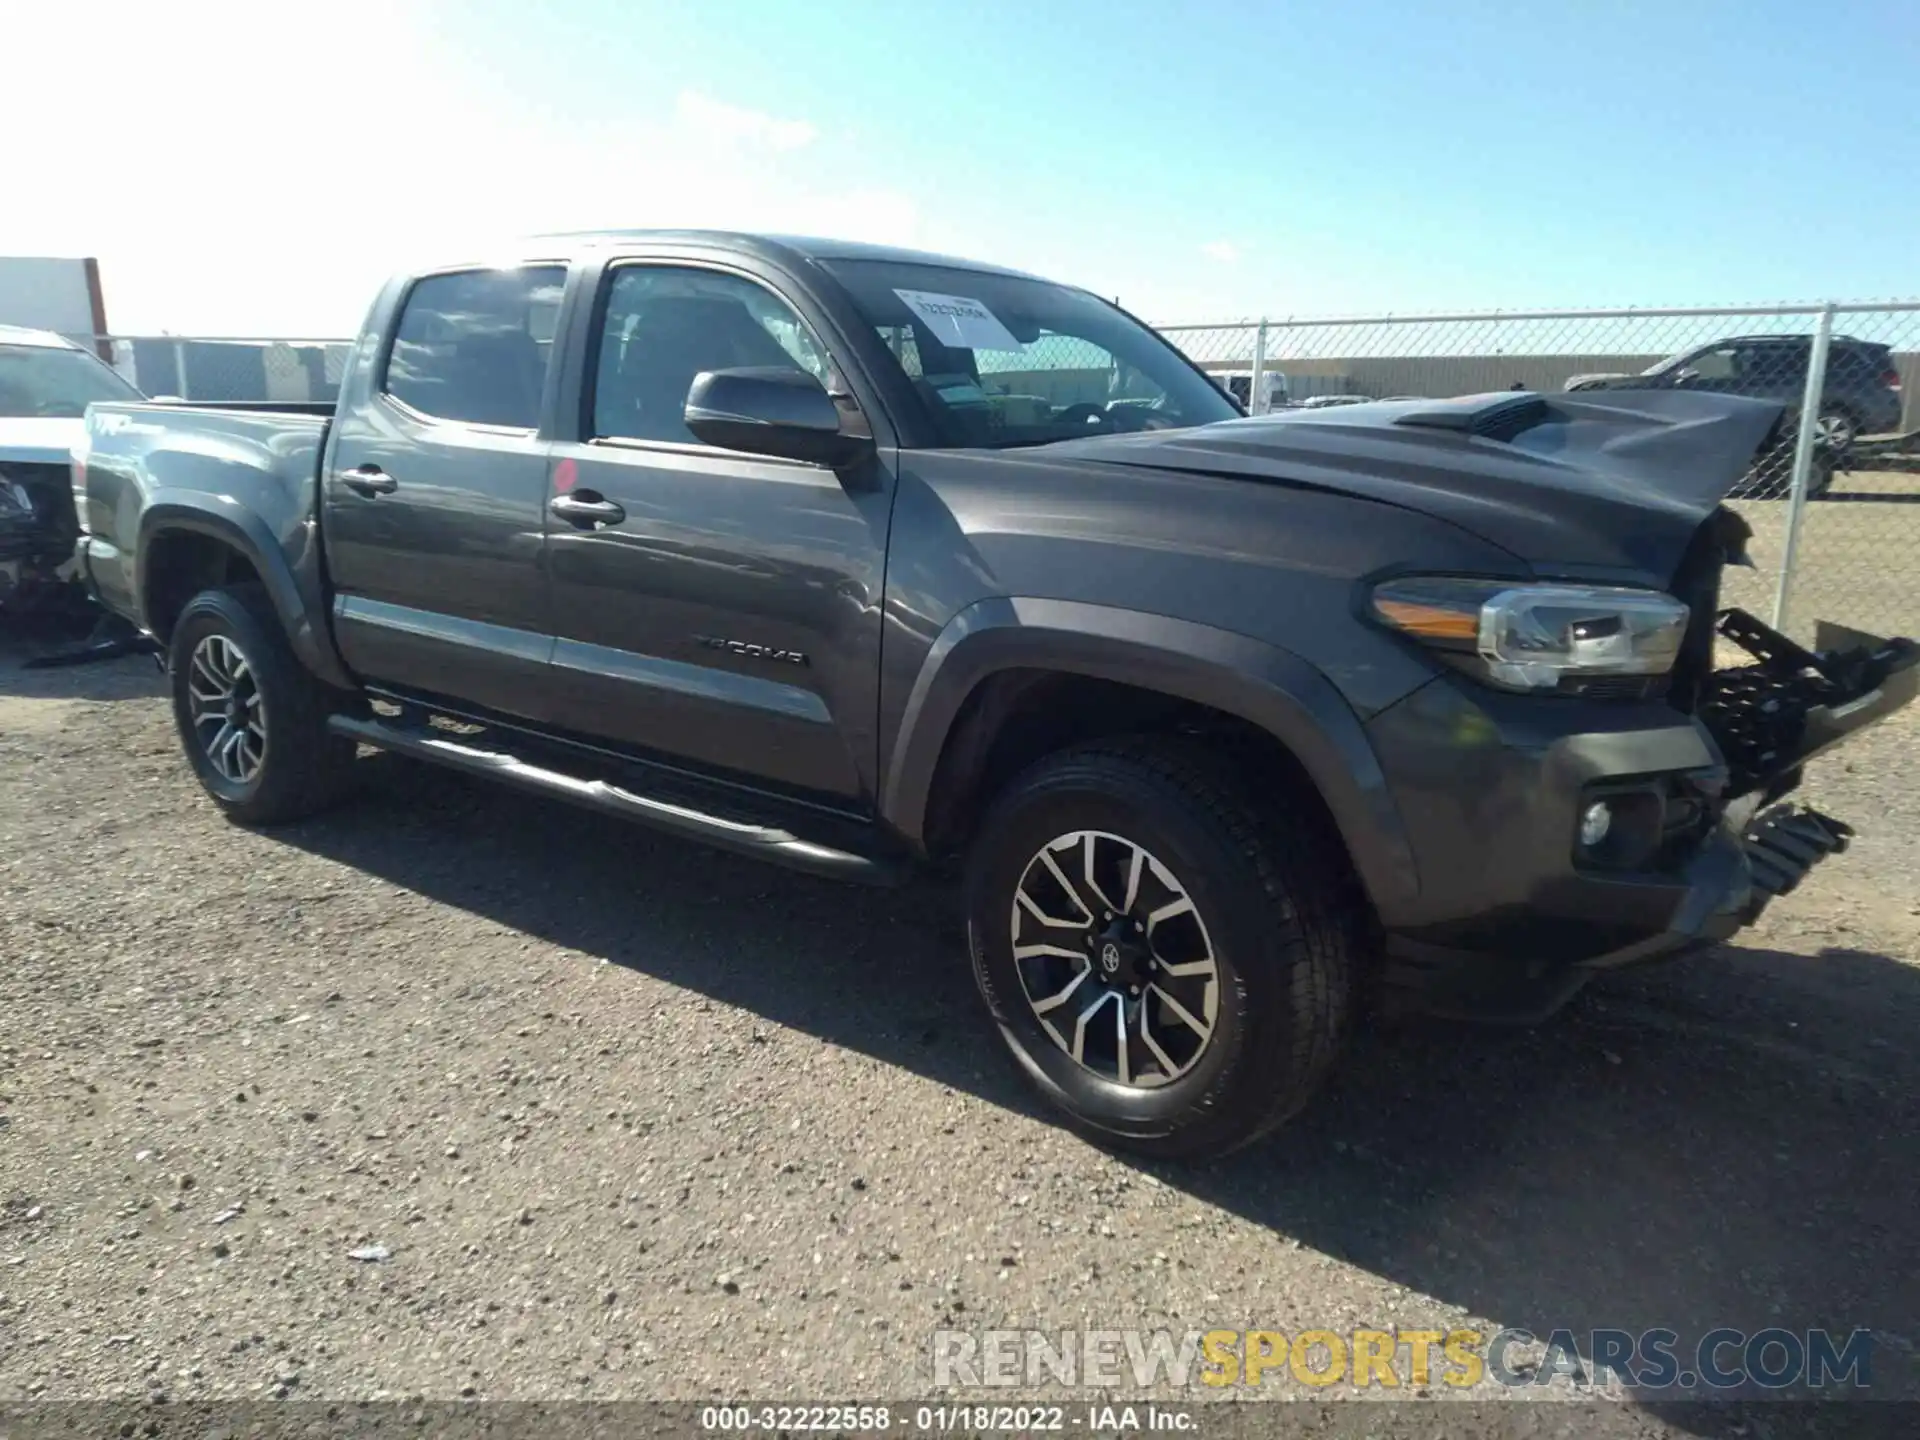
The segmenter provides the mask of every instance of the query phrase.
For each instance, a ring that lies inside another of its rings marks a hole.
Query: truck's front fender
[[[1343,835],[1360,878],[1377,906],[1387,908],[1416,896],[1419,884],[1414,857],[1379,763],[1358,719],[1331,682],[1301,658],[1262,641],[1207,625],[1125,609],[1062,600],[1008,597],[982,600],[953,616],[928,650],[904,707],[881,792],[881,817],[912,844],[923,842],[930,797],[942,752],[970,694],[995,672],[1022,669],[1070,673],[1126,684],[1212,707],[1257,725],[1286,746],[1314,782]]]
[[[154,541],[170,533],[190,532],[219,540],[244,557],[259,575],[297,656],[311,671],[332,685],[350,689],[355,683],[335,649],[326,626],[326,606],[316,578],[303,585],[299,570],[318,572],[311,522],[301,524],[293,536],[276,538],[263,519],[231,497],[213,492],[158,490],[152,493],[140,516],[133,582],[143,628],[152,629],[147,611],[147,565]],[[289,540],[299,553],[288,554]]]

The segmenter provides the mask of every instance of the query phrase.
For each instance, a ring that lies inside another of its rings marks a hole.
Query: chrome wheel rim
[[[1852,424],[1845,416],[1829,414],[1818,417],[1816,424],[1816,440],[1822,446],[1828,448],[1843,448],[1850,444],[1852,437]]]
[[[212,634],[198,641],[190,657],[187,684],[191,728],[208,762],[221,778],[238,786],[250,783],[258,774],[264,761],[268,737],[266,716],[253,667],[239,647],[226,635]]]
[[[1217,961],[1205,922],[1188,891],[1171,869],[1140,844],[1107,831],[1079,830],[1060,835],[1043,846],[1026,865],[1016,885],[1010,920],[1013,963],[1031,1011],[1056,1045],[1075,1063],[1103,1080],[1139,1089],[1159,1088],[1188,1074],[1206,1053],[1215,1033],[1220,985]]]

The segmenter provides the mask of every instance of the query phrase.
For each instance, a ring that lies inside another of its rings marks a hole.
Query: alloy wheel
[[[1852,420],[1846,415],[1838,412],[1829,412],[1820,415],[1816,421],[1815,440],[1820,447],[1833,451],[1844,451],[1850,447],[1854,439],[1854,428]]]
[[[1081,829],[1051,839],[1028,862],[1016,886],[1010,915],[1014,964],[1031,1011],[1056,1044],[1079,1065],[1103,1079],[1139,1089],[1161,1087],[1192,1071],[1212,1042],[1218,1012],[1219,972],[1210,936],[1192,896],[1171,869],[1139,843],[1108,832]]]
[[[268,738],[267,719],[254,670],[244,653],[229,636],[215,633],[200,639],[191,655],[187,685],[191,728],[208,762],[222,779],[239,786],[253,782],[263,764]]]

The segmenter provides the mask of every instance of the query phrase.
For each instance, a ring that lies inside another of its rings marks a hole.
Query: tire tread
[[[1206,1097],[1213,1113],[1159,1137],[1127,1137],[1123,1143],[1171,1158],[1223,1154],[1260,1140],[1300,1111],[1314,1095],[1344,1047],[1352,1012],[1356,973],[1367,943],[1366,904],[1342,843],[1314,802],[1287,806],[1288,786],[1279,783],[1266,804],[1246,799],[1247,777],[1259,761],[1182,737],[1143,735],[1093,741],[1061,751],[1038,763],[1010,786],[1001,803],[1015,801],[1032,786],[1071,778],[1124,788],[1145,787],[1211,829],[1248,869],[1276,943],[1261,957],[1285,972],[1284,1002],[1277,1006],[1284,1039],[1241,1061],[1246,1068],[1226,1093]]]
[[[202,591],[186,603],[176,624],[170,667],[174,676],[176,713],[180,707],[178,688],[187,656],[183,640],[197,615],[214,614],[232,628],[235,620],[228,607],[235,607],[244,614],[242,625],[259,633],[243,637],[243,648],[259,674],[271,708],[268,770],[254,794],[239,802],[208,791],[230,818],[248,825],[272,825],[306,818],[336,803],[350,782],[354,746],[329,732],[327,720],[346,698],[313,676],[296,656],[264,585],[248,582]],[[193,744],[182,723],[183,744]],[[197,771],[201,761],[189,752]]]

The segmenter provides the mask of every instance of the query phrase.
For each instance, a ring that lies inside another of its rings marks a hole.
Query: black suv
[[[1790,423],[1775,446],[1762,458],[1733,498],[1776,498],[1784,493],[1791,474],[1792,428],[1805,390],[1812,340],[1808,335],[1761,335],[1720,339],[1670,357],[1638,375],[1577,375],[1565,383],[1568,391],[1603,389],[1681,389],[1739,395],[1779,402],[1788,407]],[[1901,379],[1889,346],[1836,335],[1832,337],[1816,430],[1820,461],[1814,479],[1815,493],[1825,488],[1835,468],[1843,468],[1858,436],[1898,430],[1902,415]]]

